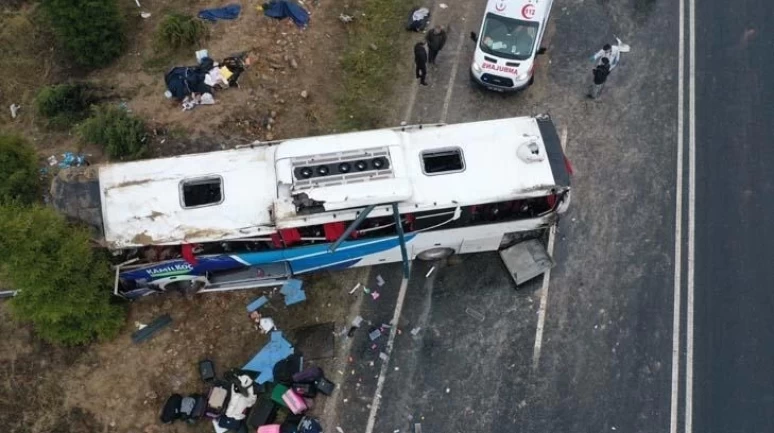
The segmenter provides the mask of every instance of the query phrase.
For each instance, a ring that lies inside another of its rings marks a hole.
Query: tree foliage
[[[0,270],[0,278],[20,292],[11,300],[11,310],[18,319],[32,322],[39,335],[49,342],[66,345],[86,344],[96,338],[105,339],[115,336],[125,320],[125,310],[111,301],[111,269],[105,257],[91,247],[88,232],[83,228],[71,225],[52,209],[43,206],[23,207],[17,204],[0,206]]]
[[[105,66],[121,55],[125,41],[122,28],[122,18],[119,11],[116,0],[43,0],[42,3],[54,30],[70,57],[78,64],[85,67],[93,68]]]
[[[80,135],[85,142],[102,146],[104,147],[109,157],[113,159],[135,159],[143,157],[148,152],[145,125],[141,119],[133,116],[124,109],[114,106],[103,106],[94,108],[93,115],[79,126]]]
[[[0,203],[18,202],[22,204],[30,204],[38,200],[39,186],[38,170],[34,151],[23,138],[13,135],[0,135]]]

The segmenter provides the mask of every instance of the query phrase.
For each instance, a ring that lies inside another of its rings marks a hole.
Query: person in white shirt
[[[595,53],[591,58],[592,62],[594,62],[595,66],[599,66],[602,58],[607,58],[609,62],[611,71],[616,67],[620,60],[620,55],[621,51],[618,45],[605,44],[602,49]]]

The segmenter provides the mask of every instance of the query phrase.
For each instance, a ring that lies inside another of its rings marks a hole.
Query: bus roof
[[[544,195],[554,188],[570,186],[563,171],[563,157],[552,125],[553,134],[546,134],[537,118],[521,117],[462,124],[386,129],[289,140],[276,144],[167,158],[106,165],[101,167],[99,175],[105,240],[109,247],[117,249],[149,245],[207,242],[268,235],[281,228],[355,219],[357,211],[368,205],[397,202],[402,213],[486,203]],[[203,180],[215,182],[222,189],[212,205],[185,208],[183,187]],[[372,216],[389,215],[389,207],[379,207]],[[427,174],[426,169],[445,169],[451,161],[451,171]],[[462,165],[462,170],[453,170],[456,154]],[[353,167],[362,162],[368,166],[362,173]],[[543,136],[549,136],[558,143],[546,143]],[[377,169],[371,166],[381,159],[383,165]],[[318,175],[321,166],[325,166],[326,175]],[[339,171],[343,164],[349,165],[348,171]],[[315,173],[307,178],[303,169]],[[441,165],[429,167],[431,160]],[[557,166],[557,158],[561,159],[562,167]]]

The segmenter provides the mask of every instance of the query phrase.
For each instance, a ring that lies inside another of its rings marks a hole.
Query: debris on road
[[[371,294],[371,298],[372,296],[373,300],[377,300],[380,296],[380,293],[376,291],[373,291]]]
[[[354,294],[357,290],[357,289],[361,287],[361,283],[357,283],[349,292],[350,295]]]
[[[246,306],[247,312],[252,312],[257,310],[267,304],[269,300],[266,296],[262,296],[252,301]]]
[[[485,315],[469,307],[465,308],[465,313],[469,315],[471,317],[481,322],[485,321]]]
[[[429,278],[430,275],[434,272],[435,268],[435,266],[431,267],[430,270],[426,273],[425,277],[428,278]]]
[[[419,333],[421,329],[420,327],[414,327],[410,332],[413,336],[417,336]]]
[[[382,287],[385,283],[385,281],[380,274],[376,276],[377,286]]]

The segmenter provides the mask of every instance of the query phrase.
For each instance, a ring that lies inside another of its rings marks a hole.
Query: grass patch
[[[35,99],[35,106],[36,110],[46,121],[47,127],[63,129],[68,128],[87,117],[89,113],[89,109],[92,104],[96,102],[96,97],[92,88],[86,84],[76,83],[74,84],[62,84],[44,87],[40,90]]]
[[[348,47],[345,52],[341,63],[343,74],[343,92],[337,101],[340,128],[346,131],[383,127],[387,113],[384,101],[390,95],[397,71],[396,66],[402,56],[412,54],[404,50],[403,41],[407,33],[403,26],[408,15],[415,5],[404,0],[360,0],[358,10],[364,14],[358,14],[355,21],[349,24]]]
[[[160,52],[173,51],[183,48],[189,48],[197,45],[208,37],[208,28],[200,19],[187,15],[172,13],[174,14],[166,14],[156,30],[155,40],[156,50]]]

